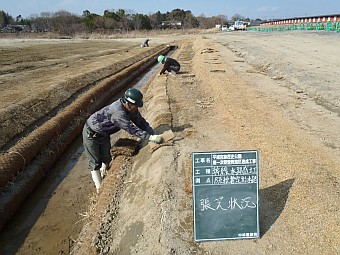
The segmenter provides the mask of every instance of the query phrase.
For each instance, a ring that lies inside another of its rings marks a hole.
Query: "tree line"
[[[82,16],[73,14],[67,11],[63,10],[56,12],[43,12],[39,15],[32,15],[28,18],[22,18],[21,15],[14,18],[4,11],[0,9],[0,27],[4,32],[4,28],[10,26],[12,30],[31,32],[56,32],[62,35],[72,36],[76,33],[87,32],[93,33],[94,32],[107,34],[125,32],[136,30],[148,30],[172,28],[174,22],[181,25],[176,27],[186,29],[198,28],[203,29],[212,28],[217,24],[227,24],[227,16],[221,15],[210,17],[206,17],[202,15],[195,17],[189,10],[185,11],[181,9],[175,9],[170,12],[163,13],[157,12],[149,15],[139,14],[129,10],[121,9],[116,10],[105,10],[102,16],[84,9]],[[232,16],[232,20],[242,19],[248,20],[238,14]]]

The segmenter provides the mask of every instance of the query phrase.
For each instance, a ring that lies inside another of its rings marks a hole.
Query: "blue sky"
[[[239,14],[247,18],[256,19],[256,18],[267,19],[288,18],[306,16],[314,16],[330,14],[340,14],[340,0],[244,0],[183,0],[117,0],[24,0],[0,0],[0,10],[3,10],[14,18],[20,15],[24,18],[28,18],[32,15],[39,15],[43,12],[56,12],[62,10],[78,15],[82,15],[83,11],[86,10],[103,16],[104,10],[116,10],[121,9],[130,10],[134,13],[149,14],[159,11],[165,13],[177,8],[185,10],[190,10],[194,16],[198,16],[202,14],[207,17],[222,15],[226,15],[229,19],[235,14]]]

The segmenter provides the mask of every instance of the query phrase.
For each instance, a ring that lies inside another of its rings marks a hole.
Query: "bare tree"
[[[50,20],[50,24],[51,23],[54,30],[58,32],[62,35],[66,35],[70,36],[76,33],[76,31],[81,29],[81,19],[78,15],[72,14],[64,10],[60,10],[54,14]]]
[[[222,15],[210,17],[205,17],[204,15],[200,15],[202,16],[197,17],[197,19],[199,23],[199,28],[203,29],[207,29],[215,27],[215,25],[219,25],[224,24],[228,21],[227,20],[226,16],[222,16]]]
[[[219,19],[223,22],[227,22],[228,21],[228,17],[225,15],[219,14],[221,15],[218,15],[215,17]]]
[[[245,17],[239,14],[234,14],[231,19],[234,21],[240,20],[244,20],[245,18]]]

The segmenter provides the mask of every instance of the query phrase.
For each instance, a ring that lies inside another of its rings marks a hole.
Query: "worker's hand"
[[[162,136],[160,135],[150,135],[149,140],[149,142],[158,143],[156,144],[161,144],[163,140]]]

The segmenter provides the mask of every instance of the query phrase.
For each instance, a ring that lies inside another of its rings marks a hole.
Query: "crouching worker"
[[[160,75],[164,74],[166,71],[170,74],[176,74],[178,73],[180,69],[180,65],[178,61],[172,58],[166,57],[164,55],[160,55],[157,60],[158,60],[159,63],[164,64],[163,68],[162,69],[159,74]]]
[[[130,88],[125,93],[123,97],[94,113],[87,119],[83,129],[83,143],[86,154],[88,158],[88,162],[91,173],[92,179],[98,192],[101,185],[102,178],[104,177],[111,161],[111,151],[110,135],[115,133],[122,129],[135,136],[151,142],[158,143],[162,142],[162,135],[156,135],[153,129],[140,113],[138,108],[143,106],[143,94],[138,89]]]
[[[147,38],[141,46],[142,47],[149,47],[149,41],[152,39],[148,38]]]

